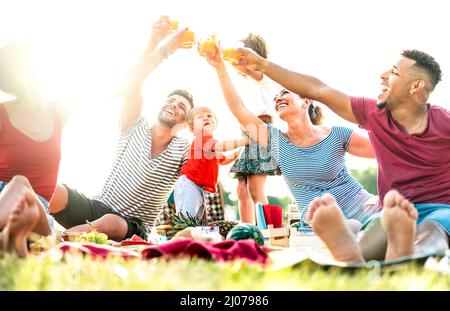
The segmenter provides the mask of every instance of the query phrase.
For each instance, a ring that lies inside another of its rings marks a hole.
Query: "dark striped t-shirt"
[[[96,199],[104,202],[113,208],[118,213],[125,216],[133,216],[141,219],[148,230],[153,226],[158,215],[163,208],[179,176],[181,168],[186,162],[190,143],[185,139],[176,136],[164,151],[155,158],[151,158],[151,144],[152,138],[149,124],[145,119],[141,119],[133,126],[122,133],[118,144],[112,169],[100,194]]]

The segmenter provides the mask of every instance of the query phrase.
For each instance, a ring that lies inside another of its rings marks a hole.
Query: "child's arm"
[[[251,142],[248,138],[243,138],[241,139],[225,141],[218,141],[212,146],[211,151],[216,152],[230,151],[230,150],[247,145]]]
[[[222,158],[220,162],[218,163],[221,165],[226,165],[233,162],[239,157],[241,150],[241,148],[231,153],[226,153],[228,154],[222,153],[221,154]]]

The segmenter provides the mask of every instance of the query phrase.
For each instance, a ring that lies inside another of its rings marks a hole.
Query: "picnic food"
[[[171,229],[166,231],[166,234],[168,238],[172,238],[177,232],[187,228],[189,227],[206,226],[208,225],[206,221],[200,218],[195,217],[188,214],[189,215],[179,214],[173,214],[175,215],[171,215],[170,223]]]
[[[198,50],[200,55],[204,57],[208,56],[213,57],[215,56],[216,52],[216,46],[218,43],[215,36],[214,35],[210,35],[205,41],[201,42],[199,42],[199,45]]]
[[[82,243],[87,242],[101,244],[106,244],[108,237],[106,234],[97,231],[97,230],[93,230],[89,233],[85,232],[81,233],[75,240],[75,242],[80,242]]]
[[[215,226],[219,227],[219,233],[225,238],[231,229],[237,225],[238,223],[237,221],[233,221],[219,220],[221,221],[217,221],[209,222],[208,225],[211,226]]]
[[[251,224],[242,223],[237,225],[232,229],[231,229],[226,238],[228,240],[236,240],[253,239],[260,245],[264,245],[264,239],[262,234],[260,230],[255,226]]]
[[[179,214],[173,214],[171,218],[170,228],[166,230],[166,236],[171,239],[177,232],[189,227],[215,226],[219,227],[219,233],[224,237],[226,237],[228,233],[232,228],[238,224],[238,222],[232,221],[224,221],[226,220],[207,222],[206,220],[197,218],[189,215],[186,216],[182,214],[178,215]]]

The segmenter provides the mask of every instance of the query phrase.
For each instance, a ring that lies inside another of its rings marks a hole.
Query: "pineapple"
[[[166,234],[168,238],[172,238],[176,233],[184,229],[189,227],[208,226],[217,226],[219,229],[219,233],[225,238],[228,233],[234,226],[239,223],[235,221],[226,221],[224,220],[208,222],[204,219],[197,218],[190,215],[189,214],[186,216],[182,214],[179,215],[175,214],[171,216],[171,220],[170,225],[172,229],[167,231]]]
[[[221,220],[219,221],[213,221],[208,223],[209,226],[215,226],[219,227],[219,233],[225,238],[230,230],[239,223],[236,221],[231,221]]]
[[[208,223],[203,219],[198,218],[190,215],[176,214],[176,213],[172,215],[171,214],[170,225],[172,229],[167,231],[166,234],[168,238],[172,238],[176,233],[186,228],[191,227],[204,226],[208,226]]]

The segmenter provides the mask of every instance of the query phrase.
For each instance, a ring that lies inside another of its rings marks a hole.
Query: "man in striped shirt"
[[[122,109],[120,123],[121,133],[112,168],[100,194],[94,198],[90,198],[64,185],[58,185],[50,204],[50,211],[61,225],[68,228],[67,232],[90,232],[93,226],[100,232],[106,233],[110,239],[119,241],[137,234],[145,239],[168,198],[180,173],[181,168],[186,162],[190,145],[188,141],[176,136],[179,129],[185,128],[187,115],[193,106],[193,97],[185,90],[176,90],[169,94],[158,115],[157,123],[151,125],[142,116],[143,104],[140,87],[144,80],[159,64],[179,47],[179,38],[185,30],[178,32],[161,47],[156,49],[161,40],[171,32],[170,19],[164,15],[153,26],[150,43],[139,63],[132,72],[127,86],[130,90],[126,95]],[[86,224],[87,220],[92,224]]]

